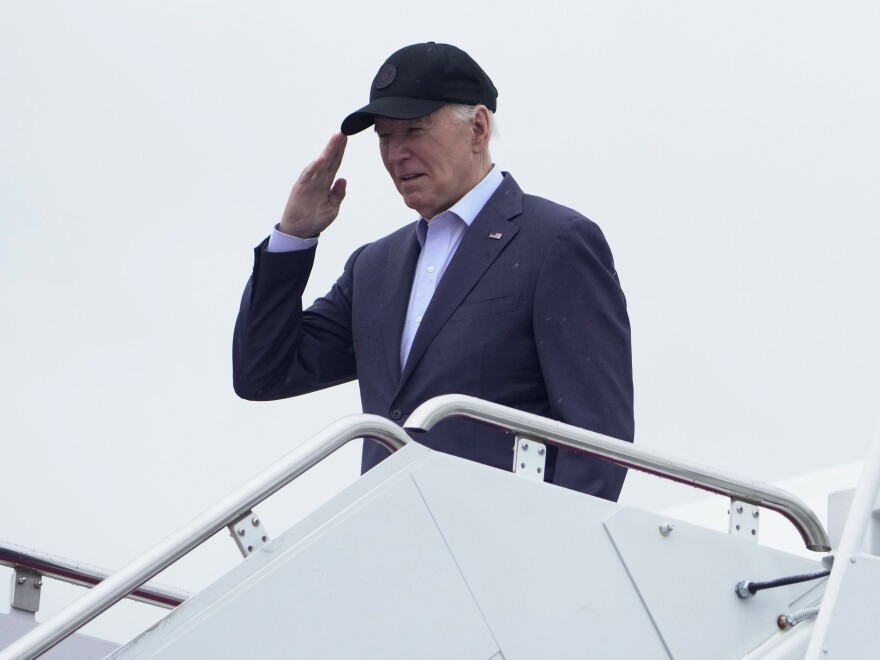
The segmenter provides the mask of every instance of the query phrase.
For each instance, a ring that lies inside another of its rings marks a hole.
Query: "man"
[[[234,337],[234,386],[239,396],[260,401],[302,394],[358,378],[364,412],[379,414],[401,423],[421,403],[440,394],[460,392],[631,441],[633,434],[630,334],[625,302],[607,243],[598,227],[575,211],[523,193],[511,176],[494,167],[488,151],[498,93],[487,75],[471,57],[456,47],[432,42],[405,47],[390,56],[374,78],[369,104],[348,116],[319,157],[305,169],[294,185],[281,221],[269,239],[256,248],[254,270],[243,297]],[[353,253],[332,290],[303,312],[301,298],[315,256],[317,237],[335,220],[345,194],[346,180],[336,179],[347,137],[375,125],[382,160],[405,204],[421,218]],[[418,439],[428,447],[506,470],[512,469],[513,438],[503,431],[463,420],[446,420]],[[548,452],[545,481],[614,500],[622,487],[626,469],[595,458],[552,447]],[[388,455],[386,449],[365,442],[361,467],[365,472]]]

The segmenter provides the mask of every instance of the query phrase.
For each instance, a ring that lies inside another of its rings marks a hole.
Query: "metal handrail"
[[[112,574],[110,570],[33,549],[20,546],[0,540],[0,564],[14,569],[24,568],[58,580],[79,586],[94,587]],[[192,596],[190,592],[170,586],[152,582],[148,582],[126,596],[127,598],[169,609],[173,609]]]
[[[374,415],[353,415],[337,420],[283,457],[276,463],[231,493],[138,558],[96,586],[72,604],[23,636],[0,653],[0,660],[29,660],[43,653],[232,522],[238,519],[259,503],[302,474],[351,440],[362,437],[378,442],[393,452],[405,446],[410,440],[405,431],[387,419]]]
[[[581,453],[591,454],[622,465],[733,498],[778,512],[790,521],[800,534],[808,550],[825,553],[830,550],[830,542],[824,528],[815,513],[801,500],[782,489],[628,443],[614,438],[532,414],[464,395],[451,394],[436,397],[420,405],[409,417],[403,427],[412,432],[426,432],[440,421],[449,417],[465,417],[538,440],[545,440]]]

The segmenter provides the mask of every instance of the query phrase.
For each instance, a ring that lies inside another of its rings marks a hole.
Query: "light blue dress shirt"
[[[419,218],[416,228],[416,233],[421,249],[416,269],[401,340],[400,357],[401,369],[405,365],[416,333],[439,282],[446,270],[467,229],[503,180],[499,167],[494,167],[479,183],[451,208],[431,219]],[[267,247],[268,252],[284,252],[308,249],[316,245],[318,238],[303,239],[280,232],[276,227],[271,234]]]

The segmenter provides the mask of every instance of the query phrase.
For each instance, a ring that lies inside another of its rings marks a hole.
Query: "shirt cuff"
[[[304,239],[280,232],[277,224],[269,237],[269,241],[266,248],[267,252],[288,252],[305,250],[313,247],[318,243],[318,238],[312,238]]]

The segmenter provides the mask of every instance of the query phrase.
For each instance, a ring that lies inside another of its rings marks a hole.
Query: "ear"
[[[488,149],[488,145],[491,134],[491,122],[488,108],[483,105],[477,105],[473,126],[473,139],[472,144],[474,153],[480,153],[484,152]]]

